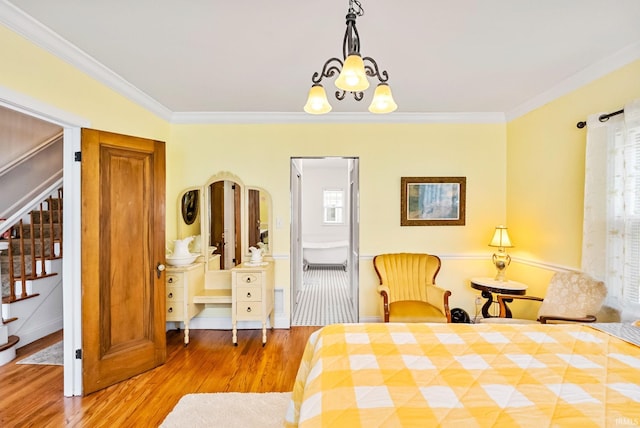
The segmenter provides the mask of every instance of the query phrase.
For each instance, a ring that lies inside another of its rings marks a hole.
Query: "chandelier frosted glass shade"
[[[322,85],[318,84],[314,84],[310,89],[307,101],[304,107],[304,111],[311,114],[324,114],[330,112],[332,108],[328,101],[325,90]]]
[[[369,88],[369,83],[366,74],[363,60],[359,54],[351,54],[346,59],[339,75],[335,82],[335,86],[339,89],[349,92],[363,91]]]
[[[377,86],[371,103],[368,110],[372,113],[381,114],[393,112],[397,109],[397,105],[394,100],[389,85],[385,83],[381,83],[377,85]]]

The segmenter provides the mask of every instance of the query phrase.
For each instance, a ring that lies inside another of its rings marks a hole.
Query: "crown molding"
[[[368,113],[335,113],[319,116],[315,116],[299,112],[173,112],[108,68],[6,0],[0,0],[0,23],[50,53],[89,75],[139,105],[167,121],[178,124],[240,124],[317,123],[321,124],[336,123],[505,123],[505,116],[502,112],[456,113],[396,113],[388,115],[376,115]]]
[[[548,90],[538,95],[506,113],[506,118],[507,122],[511,121],[532,111],[595,80],[604,76],[630,63],[640,59],[640,41],[630,45],[607,57],[587,67],[562,81]]]
[[[0,0],[0,23],[50,53],[73,66],[161,118],[171,123],[182,124],[246,124],[309,123],[326,124],[355,123],[438,124],[447,123],[451,124],[462,123],[470,124],[505,123],[536,109],[551,101],[640,58],[640,42],[635,43],[569,77],[550,89],[527,101],[508,112],[463,112],[409,113],[397,112],[385,115],[379,115],[367,113],[333,113],[317,116],[299,112],[173,112],[169,109],[87,54],[6,0]]]
[[[5,0],[0,0],[0,23],[50,53],[118,92],[133,102],[141,106],[165,120],[170,120],[172,112],[154,99],[131,84],[119,75],[115,73],[93,58],[12,4]]]
[[[435,113],[403,113],[399,112],[382,115],[367,113],[331,113],[323,115],[312,115],[301,112],[288,113],[282,112],[174,112],[171,118],[171,123],[182,124],[274,124],[280,123],[295,124],[346,124],[363,123],[388,124],[386,123],[398,124],[463,123],[467,124],[506,123],[505,114],[500,112]]]

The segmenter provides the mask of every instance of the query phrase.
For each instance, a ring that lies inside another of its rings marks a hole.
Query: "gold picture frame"
[[[432,226],[465,225],[466,217],[466,177],[401,177],[401,226]]]

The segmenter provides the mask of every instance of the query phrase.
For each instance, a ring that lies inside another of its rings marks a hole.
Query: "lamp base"
[[[495,279],[496,281],[503,282],[507,281],[506,276],[506,269],[509,265],[511,261],[511,257],[504,252],[499,251],[493,254],[492,260],[496,268],[497,272]]]

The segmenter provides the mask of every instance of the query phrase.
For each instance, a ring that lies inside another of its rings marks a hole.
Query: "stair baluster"
[[[40,219],[39,223],[40,245],[40,255],[39,257],[41,261],[41,265],[40,276],[46,276],[46,268],[45,263],[46,257],[46,253],[44,221],[44,214],[43,205],[41,202],[40,207],[39,215]],[[34,268],[34,276],[37,276],[36,270]],[[51,226],[50,229],[51,232]]]
[[[62,219],[63,207],[63,190],[61,187],[58,191],[57,211],[58,215],[58,228],[59,232],[58,236],[59,248],[59,256],[62,257],[63,255],[62,245],[63,241],[63,223]]]
[[[15,286],[14,288],[15,277],[13,257],[13,247],[12,243],[15,229],[13,226],[9,229],[8,246],[8,250],[9,272],[9,301],[16,301]]]

